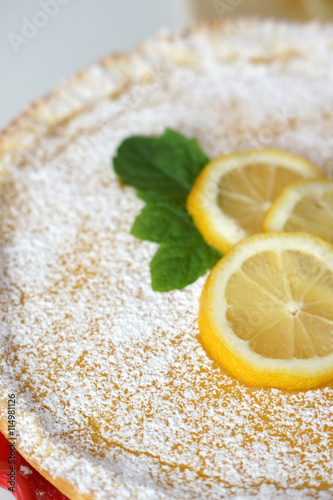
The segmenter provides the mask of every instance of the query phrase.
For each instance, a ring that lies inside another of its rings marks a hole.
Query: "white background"
[[[0,66],[1,70],[0,87],[0,130],[33,100],[39,98],[65,78],[88,63],[114,52],[129,50],[142,41],[152,36],[161,28],[178,28],[186,24],[189,19],[186,10],[186,0],[132,0],[0,0]],[[53,17],[45,13],[39,4],[47,1],[55,3],[58,11]],[[23,18],[35,24],[45,24],[45,26],[28,30],[31,39],[26,37],[27,22]]]

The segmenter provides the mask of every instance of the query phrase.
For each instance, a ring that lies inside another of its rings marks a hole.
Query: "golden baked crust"
[[[131,54],[112,57],[91,66],[35,104],[5,130],[0,139],[0,160],[4,174],[0,197],[2,216],[0,223],[1,251],[0,302],[3,339],[1,347],[1,430],[6,434],[6,394],[16,392],[18,449],[29,462],[71,499],[182,499],[249,498],[330,498],[333,492],[331,435],[333,387],[296,394],[249,388],[229,377],[208,358],[198,342],[196,321],[199,297],[204,278],[184,290],[161,295],[151,292],[148,264],[155,245],[137,241],[127,233],[142,204],[130,189],[120,188],[109,166],[109,159],[122,139],[135,133],[158,134],[167,126],[196,137],[210,156],[248,147],[275,146],[305,155],[330,174],[333,154],[332,126],[333,122],[333,26],[312,24],[304,25],[250,21],[237,21],[195,28],[178,35],[161,35]]]

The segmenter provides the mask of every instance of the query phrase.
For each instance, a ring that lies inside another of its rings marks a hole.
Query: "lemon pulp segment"
[[[202,296],[199,325],[203,342],[213,356],[235,375],[249,383],[291,389],[304,389],[318,385],[333,378],[333,252],[331,247],[317,238],[300,234],[272,234],[256,235],[237,245],[212,271]]]
[[[275,201],[265,217],[263,224],[264,231],[277,231],[296,232],[300,231],[310,233],[318,236],[329,242],[333,243],[333,181],[328,179],[320,179],[316,180],[303,180],[286,187]]]
[[[305,159],[286,152],[270,149],[264,149],[232,154],[228,156],[223,156],[210,163],[201,173],[198,177],[187,200],[187,207],[201,233],[208,243],[222,253],[228,252],[233,245],[242,239],[252,234],[261,232],[264,218],[272,203],[286,186],[301,179],[317,177],[322,175],[316,167]]]

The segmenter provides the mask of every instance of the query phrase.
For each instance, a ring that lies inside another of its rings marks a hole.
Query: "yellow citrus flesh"
[[[287,185],[301,179],[318,177],[322,175],[318,168],[305,159],[286,152],[270,149],[242,152],[218,158],[205,167],[196,180],[187,200],[187,207],[204,239],[217,250],[223,253],[227,253],[234,244],[252,234],[261,232],[265,214],[273,202]]]
[[[275,201],[266,215],[263,224],[264,232],[273,231],[299,232],[300,231],[310,233],[318,236],[331,243],[333,242],[333,181],[326,179],[300,181],[286,187]]]
[[[237,377],[250,384],[287,389],[310,389],[333,379],[333,247],[317,237],[300,233],[269,233],[252,236],[236,245],[213,269],[202,293],[199,318],[199,326],[202,343],[215,360]]]

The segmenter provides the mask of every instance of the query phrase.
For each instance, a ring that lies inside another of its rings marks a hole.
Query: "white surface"
[[[0,128],[4,127],[9,120],[13,118],[31,101],[40,97],[64,79],[85,65],[112,52],[130,49],[162,28],[176,28],[184,24],[186,7],[182,0],[97,0],[0,0],[0,64],[2,77],[0,81],[1,104],[0,109]],[[44,9],[40,6],[44,2]]]
[[[15,496],[10,492],[9,491],[4,489],[1,486],[0,488],[0,500],[15,500]]]

